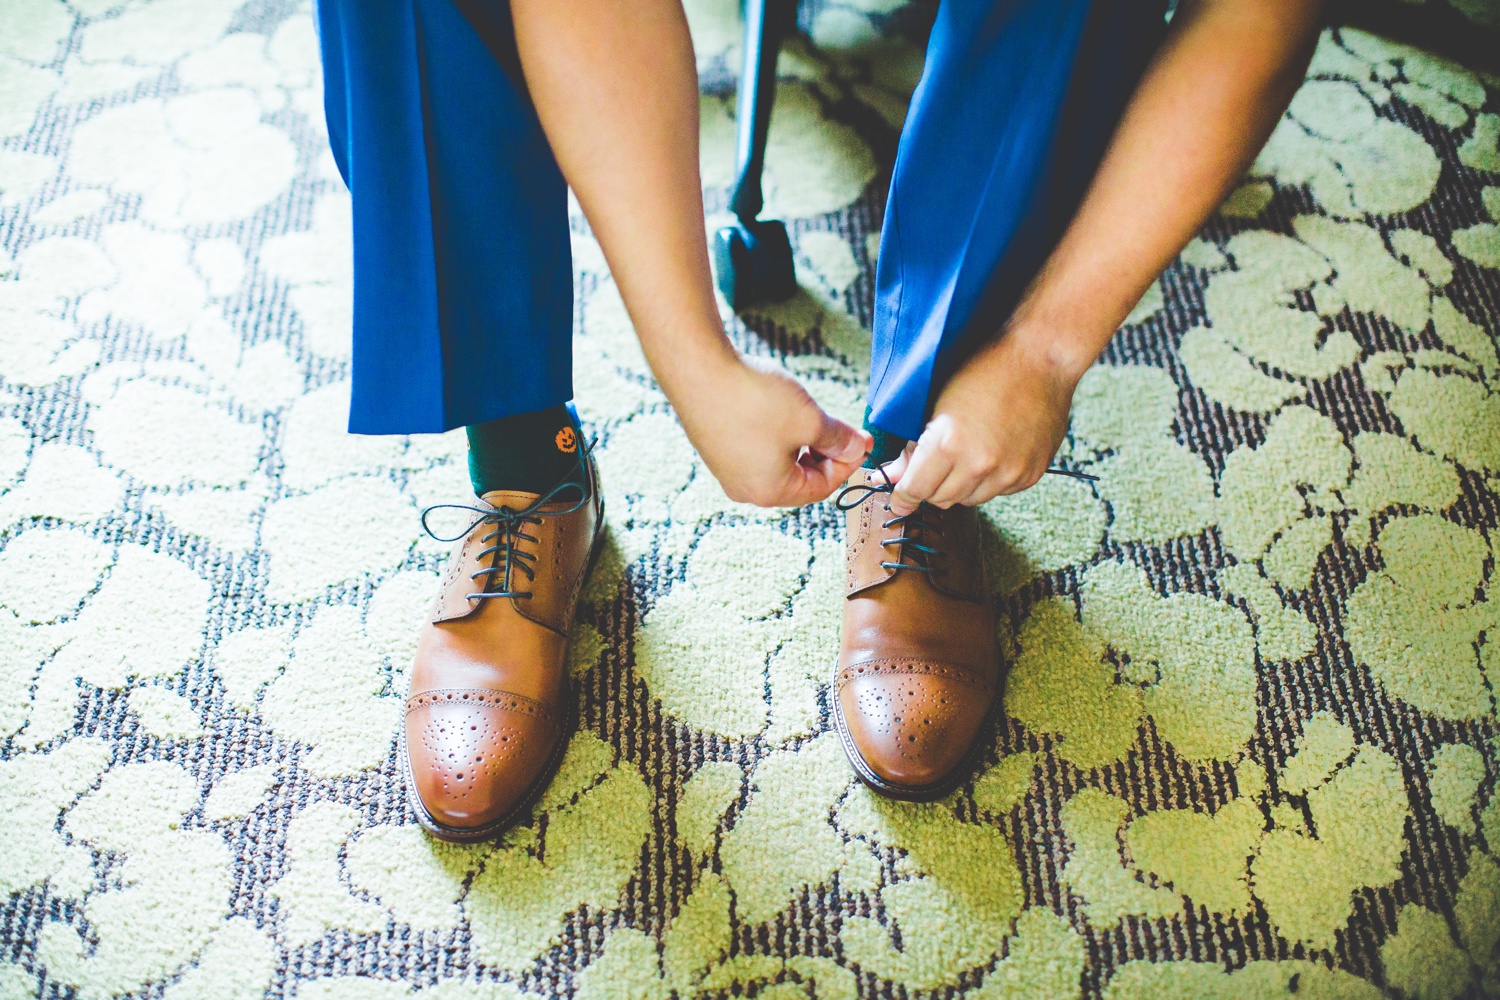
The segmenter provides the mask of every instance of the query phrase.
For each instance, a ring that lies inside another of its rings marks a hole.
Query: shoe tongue
[[[497,490],[484,493],[479,499],[495,508],[507,507],[513,510],[519,510],[529,506],[539,499],[540,494],[530,492],[503,490]]]

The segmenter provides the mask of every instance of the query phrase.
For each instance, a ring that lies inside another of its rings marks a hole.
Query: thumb
[[[825,459],[800,464],[795,467],[795,480],[790,487],[789,504],[798,506],[815,503],[824,500],[843,485],[852,471],[849,467],[836,464],[831,460]]]
[[[819,409],[820,425],[813,440],[808,443],[812,451],[841,465],[856,464],[873,448],[873,439],[869,433],[855,428],[849,424]]]
[[[895,459],[883,465],[884,471],[893,484],[898,484],[908,468],[914,442],[910,442]]]
[[[889,500],[890,508],[899,515],[905,515],[915,511],[922,502],[933,496],[951,469],[951,462],[944,458],[934,447],[924,447],[920,439],[914,446],[910,444],[900,460],[901,469],[887,471],[896,484]]]

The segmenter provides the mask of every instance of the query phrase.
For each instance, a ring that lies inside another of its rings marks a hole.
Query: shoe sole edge
[[[895,784],[880,777],[865,761],[848,729],[837,692],[837,677],[840,666],[835,662],[832,682],[829,689],[835,729],[847,759],[862,782],[877,793],[894,800],[922,803],[936,801],[950,794],[972,776],[979,756],[979,749],[986,735],[991,733],[997,697],[993,698],[969,746],[960,760],[950,772],[937,782],[915,786]]]

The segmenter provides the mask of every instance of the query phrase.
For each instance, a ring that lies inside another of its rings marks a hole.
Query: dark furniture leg
[[[737,98],[737,175],[730,206],[738,221],[717,231],[714,242],[718,286],[734,310],[789,298],[797,289],[790,244],[785,226],[780,221],[756,219],[763,206],[762,173],[776,81],[776,64],[781,42],[795,15],[795,0],[746,0],[744,62]]]

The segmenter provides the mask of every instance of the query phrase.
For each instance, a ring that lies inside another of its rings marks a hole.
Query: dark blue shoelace
[[[876,470],[880,473],[885,482],[877,485],[865,484],[857,484],[845,487],[835,499],[835,504],[839,510],[846,511],[854,508],[874,494],[884,493],[888,494],[894,491],[895,485],[890,479],[883,466],[877,466]],[[1070,478],[1081,481],[1094,482],[1098,481],[1098,477],[1090,474],[1059,468],[1047,468],[1046,473]],[[855,493],[859,494],[854,500],[846,502],[846,497]]]
[[[513,572],[518,571],[530,582],[535,580],[536,554],[517,549],[517,543],[523,541],[539,544],[539,538],[526,532],[527,525],[540,526],[545,518],[563,516],[580,510],[590,499],[589,490],[569,478],[517,511],[504,504],[494,509],[461,504],[436,504],[425,509],[420,517],[423,530],[437,541],[451,543],[465,537],[481,525],[492,524],[496,529],[481,537],[481,543],[495,542],[482,550],[475,556],[482,564],[488,556],[499,554],[493,566],[470,573],[470,581],[486,576],[482,591],[466,595],[468,599],[511,598],[531,599],[533,591],[513,589]],[[446,538],[433,530],[427,521],[432,512],[447,509],[468,511],[476,515],[463,530]],[[579,493],[578,500],[566,508],[544,511],[546,505],[559,502],[569,489]],[[574,472],[582,467],[595,442],[591,441],[581,450]],[[497,588],[495,579],[496,573],[501,577]]]
[[[880,540],[882,548],[899,545],[898,551],[903,560],[908,552],[913,553],[916,562],[882,561],[880,567],[896,571],[907,569],[930,574],[934,568],[930,560],[946,553],[921,541],[924,532],[935,531],[935,526],[922,518],[923,512],[936,509],[923,502],[911,513],[882,521],[882,530],[888,530],[894,526],[900,526],[901,534],[894,538]],[[843,488],[835,499],[835,506],[842,511],[851,510],[875,495],[893,493],[895,486],[882,466],[876,466],[884,482],[879,484],[860,483]],[[1059,468],[1048,468],[1045,473],[1063,476],[1082,481],[1095,482],[1099,477],[1088,474]],[[911,537],[914,531],[918,537]]]

